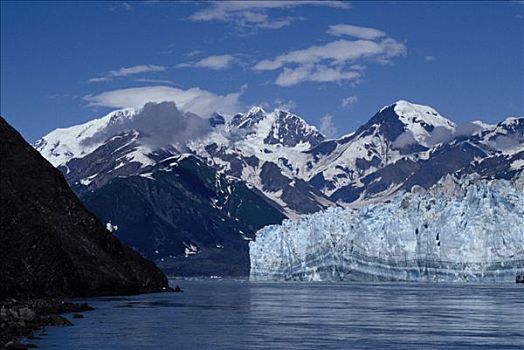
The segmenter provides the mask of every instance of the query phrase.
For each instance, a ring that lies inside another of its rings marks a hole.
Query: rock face
[[[415,186],[412,192],[396,195],[390,202],[365,206],[355,209],[330,208],[326,211],[304,216],[297,220],[285,220],[281,226],[268,226],[258,232],[255,241],[250,243],[251,278],[257,280],[390,280],[413,281],[493,281],[515,282],[515,276],[524,269],[524,228],[521,223],[524,216],[524,194],[518,186],[518,178],[523,176],[522,172],[514,181],[500,180],[489,181],[467,178],[459,180],[449,176],[428,190]]]
[[[0,117],[0,191],[0,252],[0,297],[67,296],[90,296],[128,294],[159,291],[168,288],[166,277],[155,265],[124,245],[105,228],[94,215],[87,211],[69,187],[62,174],[51,165],[4,120]]]

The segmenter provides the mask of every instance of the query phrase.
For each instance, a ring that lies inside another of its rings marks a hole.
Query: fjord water
[[[86,300],[97,309],[84,314],[84,319],[74,319],[75,327],[48,328],[48,335],[36,342],[41,349],[187,349],[309,349],[313,348],[332,349],[524,349],[524,286],[513,284],[457,284],[392,283],[262,283],[234,280],[176,280],[186,292],[138,295],[129,297],[99,298]]]

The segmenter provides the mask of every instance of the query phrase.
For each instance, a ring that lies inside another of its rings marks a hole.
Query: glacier
[[[409,192],[399,193],[384,203],[376,203],[353,208],[332,207],[324,211],[302,216],[294,220],[286,220],[280,225],[266,226],[257,232],[255,241],[250,242],[250,280],[340,281],[356,280],[361,281],[412,281],[443,282],[447,281],[474,282],[515,282],[516,275],[524,272],[524,176],[522,172],[511,180],[481,180],[472,176],[459,179],[449,175],[427,190],[417,186]]]

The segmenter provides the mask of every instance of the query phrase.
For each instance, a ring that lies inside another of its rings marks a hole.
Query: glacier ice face
[[[524,194],[521,182],[524,177],[522,173],[512,182],[501,180],[476,180],[470,177],[459,181],[449,176],[428,190],[416,187],[410,192],[395,196],[390,202],[368,205],[358,208],[330,208],[325,211],[303,216],[296,220],[285,220],[283,224],[264,227],[256,234],[256,241],[250,243],[251,280],[392,280],[415,281],[509,281],[514,282],[517,271],[524,270]]]

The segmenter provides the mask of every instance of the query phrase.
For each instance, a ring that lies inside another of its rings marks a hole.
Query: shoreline
[[[74,325],[68,319],[59,315],[66,313],[77,313],[72,318],[82,318],[81,312],[94,310],[95,309],[86,303],[76,303],[57,298],[36,298],[21,300],[10,298],[0,300],[0,349],[27,349],[37,346],[30,343],[22,343],[20,339],[25,338],[29,340],[33,339],[33,332],[44,328],[48,326],[69,326]]]

